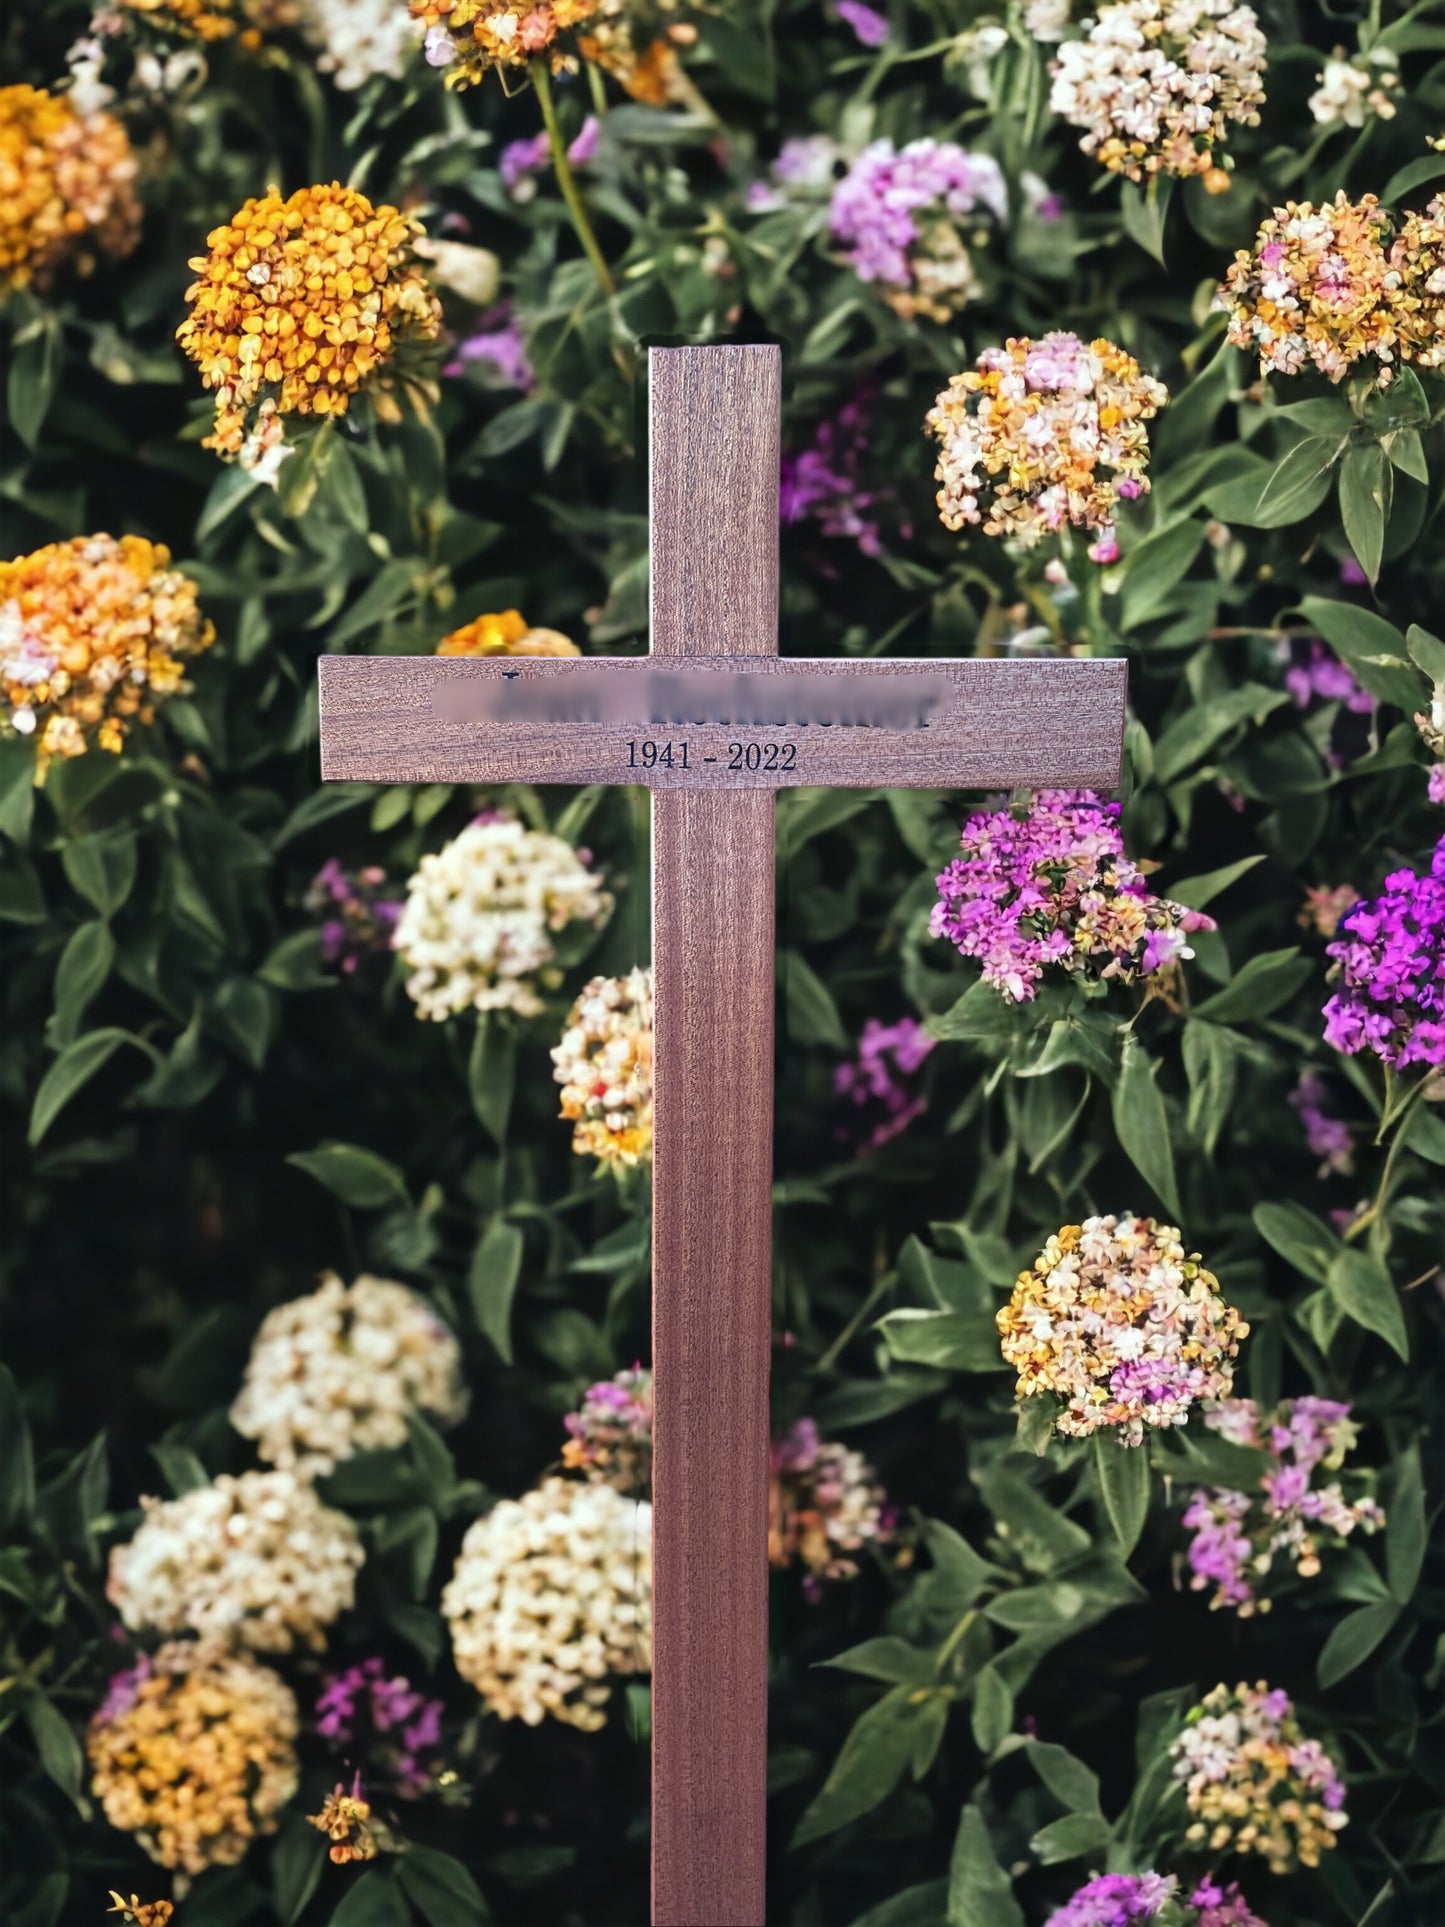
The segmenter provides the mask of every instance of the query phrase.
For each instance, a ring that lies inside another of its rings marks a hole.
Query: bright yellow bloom
[[[118,257],[130,252],[138,240],[141,210],[132,187],[137,165],[124,126],[103,111],[82,117],[67,97],[24,85],[0,88],[0,293],[33,283],[44,289],[63,264],[88,273],[100,253]]]
[[[176,338],[216,397],[216,428],[207,445],[245,460],[247,436],[279,440],[276,415],[342,415],[362,388],[386,385],[388,368],[403,347],[437,337],[441,308],[411,250],[421,225],[390,205],[375,206],[358,191],[334,183],[303,188],[284,200],[275,188],[243,205],[232,221],[208,235],[208,253],[188,264],[199,277],[185,292],[191,313]]]
[[[215,631],[198,610],[195,583],[170,566],[170,551],[141,537],[97,535],[54,544],[0,565],[0,725],[23,735],[37,734],[41,773],[52,756],[77,756],[93,746],[118,753],[132,721],[151,722],[157,702],[183,689],[183,663],[211,645]]]
[[[459,88],[474,84],[493,68],[522,69],[536,56],[546,54],[555,68],[563,57],[557,39],[589,21],[603,8],[601,0],[479,0],[410,0],[410,13],[427,26],[427,57],[431,64],[448,67],[447,84]]]
[[[574,657],[581,655],[579,648],[556,630],[531,627],[516,609],[498,613],[481,615],[444,638],[437,646],[436,655],[473,658],[497,656],[529,656]]]
[[[173,1642],[113,1681],[106,1701],[92,1721],[87,1739],[93,1789],[111,1825],[132,1835],[157,1864],[196,1876],[210,1866],[238,1864],[254,1837],[276,1831],[276,1817],[298,1786],[295,1745],[299,1722],[295,1697],[275,1672],[246,1658],[222,1656],[192,1642]]]

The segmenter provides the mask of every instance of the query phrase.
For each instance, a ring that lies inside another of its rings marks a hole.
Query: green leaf
[[[1231,1025],[1264,1019],[1285,1004],[1313,973],[1313,960],[1302,956],[1296,945],[1285,949],[1255,955],[1246,962],[1225,987],[1199,1004],[1192,1014],[1202,1022]]]
[[[329,1927],[410,1927],[410,1918],[406,1902],[397,1884],[391,1879],[376,1871],[368,1871],[348,1890],[330,1918]]]
[[[1340,504],[1345,533],[1359,564],[1372,586],[1378,579],[1393,488],[1391,466],[1379,444],[1357,443],[1346,452],[1340,476]]]
[[[999,1534],[1017,1549],[1025,1564],[1033,1571],[1047,1572],[1090,1551],[1093,1542],[1088,1531],[1049,1505],[1031,1484],[1011,1471],[999,1469],[978,1480],[986,1503],[994,1516]],[[1044,1404],[1048,1402],[1041,1398],[1031,1402]]]
[[[49,1032],[50,1040],[62,1047],[75,1038],[86,1009],[108,980],[115,955],[115,943],[108,926],[103,920],[92,920],[77,927],[68,940],[57,967],[54,991],[54,1009]]]
[[[1170,900],[1195,909],[1202,909],[1265,859],[1263,853],[1243,858],[1215,870],[1185,879],[1168,887],[1167,894]]]
[[[151,1447],[151,1455],[156,1461],[173,1495],[178,1497],[211,1484],[210,1476],[198,1455],[192,1450],[175,1442],[163,1441]]]
[[[944,1878],[910,1886],[889,1897],[853,1920],[850,1927],[938,1927],[947,1904],[948,1883]]]
[[[900,1360],[973,1373],[1004,1369],[996,1327],[991,1316],[985,1312],[935,1311],[907,1308],[888,1313],[878,1324],[892,1356]]]
[[[1297,1202],[1287,1201],[1262,1203],[1253,1209],[1253,1223],[1265,1241],[1301,1274],[1319,1284],[1327,1283],[1331,1265],[1345,1249],[1333,1229]]]
[[[374,785],[362,783],[329,783],[307,796],[286,819],[272,839],[272,847],[278,850],[302,834],[370,800],[377,793]]]
[[[158,1062],[158,1054],[140,1038],[125,1030],[115,1027],[106,1027],[89,1032],[64,1048],[48,1069],[37,1091],[30,1119],[28,1140],[32,1147],[41,1141],[58,1116],[85,1084],[91,1080],[123,1045],[132,1045]]]
[[[864,1712],[851,1729],[823,1787],[802,1816],[792,1840],[795,1848],[828,1834],[869,1812],[891,1793],[911,1763],[919,1712],[912,1687],[897,1686]]]
[[[1164,267],[1164,234],[1174,183],[1172,177],[1161,175],[1150,176],[1147,186],[1124,183],[1121,189],[1120,210],[1125,231],[1139,246]]]
[[[1407,632],[1407,646],[1410,657],[1429,681],[1436,685],[1445,686],[1445,643],[1417,624],[1412,624]]]
[[[1421,693],[1407,657],[1405,639],[1393,625],[1371,611],[1350,603],[1332,601],[1321,597],[1305,597],[1300,605],[1300,613],[1345,663],[1361,687],[1378,698],[1410,713],[1419,707]]]
[[[467,1927],[491,1919],[486,1903],[472,1876],[460,1860],[432,1848],[413,1844],[398,1860],[398,1879],[406,1894],[432,1927]]]
[[[1034,1741],[1028,1747],[1029,1761],[1054,1797],[1071,1812],[1097,1814],[1100,1810],[1100,1790],[1097,1775],[1085,1764],[1061,1745]]]
[[[469,1062],[469,1089],[474,1112],[499,1146],[505,1143],[516,1078],[517,1042],[514,1030],[496,1013],[482,1013],[478,1020]]]
[[[1245,684],[1190,706],[1168,725],[1155,746],[1155,779],[1162,785],[1170,784],[1204,758],[1230,732],[1244,723],[1260,724],[1266,716],[1290,701],[1286,693],[1253,683]]]
[[[319,1832],[303,1820],[289,1822],[282,1832],[273,1851],[271,1864],[273,1902],[284,1927],[291,1927],[301,1917],[318,1885],[327,1862],[327,1844]]]
[[[321,962],[319,931],[313,928],[296,931],[281,939],[274,945],[256,972],[257,981],[281,990],[293,992],[332,986],[336,980]]]
[[[794,1043],[823,1045],[840,1052],[847,1052],[848,1038],[831,992],[799,952],[787,948],[780,955],[780,971],[783,982],[788,1036]]]
[[[418,557],[398,557],[386,562],[348,610],[328,631],[328,650],[334,651],[363,632],[376,626],[393,613],[414,593],[417,583],[427,575],[427,565]]]
[[[1429,482],[1429,469],[1420,433],[1417,429],[1406,428],[1393,431],[1382,438],[1380,446],[1392,467],[1427,486]]]
[[[829,1666],[891,1684],[919,1685],[932,1681],[935,1672],[933,1655],[909,1644],[903,1639],[891,1635],[871,1638],[823,1662]]]
[[[1325,499],[1331,489],[1331,471],[1346,443],[1343,437],[1332,435],[1324,437],[1310,436],[1295,443],[1278,462],[1261,491],[1253,514],[1248,525],[1263,529],[1285,527],[1306,519]]]
[[[9,370],[6,403],[7,416],[17,436],[32,450],[38,447],[41,430],[58,387],[63,361],[63,336],[58,315],[46,313],[16,338]]]
[[[408,1196],[403,1176],[394,1165],[366,1148],[338,1141],[327,1141],[313,1150],[289,1154],[285,1162],[309,1175],[349,1206],[360,1209],[374,1209],[407,1201]]]
[[[1181,1049],[1190,1088],[1186,1125],[1191,1136],[1201,1145],[1212,1158],[1224,1125],[1231,1115],[1237,1079],[1238,1048],[1230,1032],[1216,1024],[1202,1023],[1191,1017],[1185,1024]]]
[[[34,739],[10,735],[0,738],[0,833],[18,846],[26,845],[33,820],[35,794],[36,749]]]
[[[1363,1606],[1350,1614],[1334,1627],[1320,1651],[1317,1664],[1318,1683],[1322,1689],[1330,1689],[1365,1661],[1387,1635],[1399,1617],[1401,1606],[1392,1600]]]
[[[1043,1865],[1057,1864],[1085,1856],[1098,1856],[1108,1845],[1111,1837],[1108,1824],[1101,1814],[1073,1813],[1055,1820],[1036,1832],[1030,1842],[1031,1849]]]
[[[1012,1693],[994,1665],[988,1665],[978,1674],[975,1685],[971,1722],[975,1743],[986,1758],[994,1753],[1010,1732],[1013,1718],[1014,1702]]]
[[[36,1496],[33,1449],[28,1426],[25,1422],[16,1381],[8,1367],[0,1363],[0,1531],[10,1536],[29,1525],[34,1509]]]
[[[976,1804],[964,1806],[950,1861],[946,1927],[1024,1927],[1024,1913],[1013,1896],[1010,1879],[998,1862],[983,1817]]]
[[[468,1296],[477,1325],[493,1345],[505,1364],[512,1365],[513,1357],[510,1328],[512,1307],[521,1271],[525,1240],[522,1231],[499,1214],[492,1216],[474,1250],[467,1278]]]
[[[979,1555],[955,1529],[938,1520],[926,1519],[922,1522],[922,1537],[933,1562],[932,1568],[919,1583],[928,1588],[928,1606],[941,1617],[956,1619],[969,1609],[986,1586],[1000,1576],[997,1569]]]
[[[1366,1329],[1379,1335],[1406,1361],[1409,1356],[1409,1344],[1399,1296],[1388,1273],[1380,1262],[1363,1251],[1347,1248],[1337,1255],[1329,1267],[1326,1283],[1331,1297],[1342,1312]]]
[[[1403,165],[1390,176],[1380,193],[1382,207],[1397,205],[1413,191],[1445,174],[1445,157],[1438,152],[1432,151]]]
[[[67,1795],[83,1818],[89,1818],[90,1805],[83,1793],[84,1755],[79,1739],[69,1722],[51,1702],[39,1694],[30,1694],[22,1701],[22,1713],[31,1733],[41,1764],[49,1778]]]
[[[105,917],[109,917],[125,903],[133,886],[137,867],[137,844],[133,832],[97,834],[70,839],[62,849],[62,866],[72,887]]]
[[[1418,1443],[1413,1445],[1400,1456],[1397,1465],[1392,1499],[1388,1508],[1385,1541],[1385,1559],[1388,1584],[1392,1598],[1403,1605],[1411,1601],[1422,1571],[1427,1545],[1427,1530],[1424,1489]]]
[[[1112,1109],[1116,1135],[1127,1156],[1164,1204],[1176,1223],[1182,1215],[1177,1187],[1167,1111],[1156,1081],[1156,1067],[1132,1032],[1125,1038],[1120,1074],[1113,1093]]]
[[[1128,555],[1121,600],[1120,629],[1126,633],[1159,615],[1178,582],[1188,573],[1204,541],[1205,527],[1201,521],[1184,520],[1149,537]]]
[[[1150,1477],[1147,1451],[1141,1447],[1126,1448],[1104,1431],[1095,1436],[1095,1468],[1104,1510],[1112,1526],[1123,1557],[1127,1559],[1137,1544],[1148,1512],[1150,1493]]]

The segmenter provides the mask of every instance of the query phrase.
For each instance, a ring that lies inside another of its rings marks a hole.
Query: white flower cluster
[[[1315,121],[1325,127],[1362,128],[1371,115],[1390,120],[1397,112],[1391,94],[1400,84],[1394,52],[1382,48],[1359,63],[1348,58],[1343,48],[1336,48],[1317,77],[1320,84],[1307,103]]]
[[[600,925],[612,908],[612,898],[570,845],[557,836],[528,829],[515,819],[500,817],[472,824],[439,853],[426,855],[407,885],[408,896],[392,942],[410,971],[406,986],[422,1017],[440,1021],[468,1009],[509,1009],[533,1017],[543,1010],[536,982],[556,957],[552,936],[574,921]]]
[[[401,78],[410,55],[420,44],[425,30],[422,20],[412,18],[399,0],[301,0],[301,28],[307,40],[320,50],[317,67],[331,74],[338,89],[354,91],[377,75]]]
[[[317,1291],[279,1306],[266,1316],[254,1342],[241,1392],[231,1408],[231,1422],[243,1435],[255,1439],[261,1457],[286,1470],[296,1469],[308,1477],[324,1474],[358,1451],[394,1447],[406,1441],[408,1414],[419,1411],[442,1426],[459,1422],[467,1408],[457,1341],[426,1300],[402,1284],[364,1274],[348,1287],[333,1273],[326,1273]]]
[[[635,969],[624,978],[592,978],[572,1007],[560,1044],[551,1051],[555,1081],[561,1085],[561,1115],[575,1124],[572,1149],[578,1155],[591,1155],[602,1163],[634,1166],[651,1156],[653,1097],[653,991],[651,970]]]
[[[106,1595],[128,1628],[174,1634],[189,1632],[262,1652],[283,1654],[299,1644],[319,1652],[326,1646],[325,1629],[354,1604],[355,1578],[365,1555],[355,1526],[346,1515],[323,1504],[312,1486],[288,1472],[249,1471],[237,1477],[224,1476],[172,1500],[143,1499],[146,1517],[133,1539],[111,1552]]]
[[[552,1477],[518,1501],[504,1500],[469,1529],[441,1604],[450,1625],[456,1666],[497,1716],[536,1725],[549,1716],[581,1730],[594,1732],[605,1724],[612,1675],[646,1672],[651,1668],[651,1506],[625,1498],[611,1487]]]
[[[1071,0],[1025,0],[1023,11],[1024,28],[1034,40],[1041,43],[1056,43],[1064,39],[1071,21]]]
[[[1227,120],[1257,125],[1268,44],[1253,10],[1232,0],[1118,0],[1085,25],[1084,38],[1063,43],[1054,66],[1050,109],[1086,132],[1080,147],[1110,170],[1137,181],[1154,172],[1183,176],[1206,172],[1212,165],[1211,145],[1223,137]]]

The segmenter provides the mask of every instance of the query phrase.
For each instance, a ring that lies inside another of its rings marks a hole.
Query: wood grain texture
[[[763,726],[448,720],[448,713],[506,690],[525,690],[534,708],[540,689],[612,685],[620,692],[655,672],[647,659],[555,659],[322,658],[320,669],[323,774],[328,778],[430,782],[640,782],[655,790],[721,790],[807,785],[951,788],[991,788],[1042,784],[1113,789],[1119,782],[1127,681],[1125,660],[768,659],[688,658],[688,667],[723,676],[740,672],[816,683],[819,702],[846,711],[845,684],[877,694],[890,687],[945,680],[949,692],[923,730],[789,724]],[[688,767],[629,767],[629,742],[643,738],[688,744]],[[771,770],[730,769],[730,743],[794,746]],[[645,715],[640,696],[631,708]]]

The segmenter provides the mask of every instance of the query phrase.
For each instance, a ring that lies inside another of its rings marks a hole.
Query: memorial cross
[[[653,1918],[658,1927],[760,1927],[764,1914],[775,864],[773,791],[793,785],[957,788],[1118,785],[1127,669],[1121,660],[780,659],[777,655],[781,361],[776,345],[652,348],[649,358],[651,657],[593,659],[322,657],[320,667],[322,778],[422,783],[643,784],[652,790],[655,1027],[653,1285],[654,1457]]]

